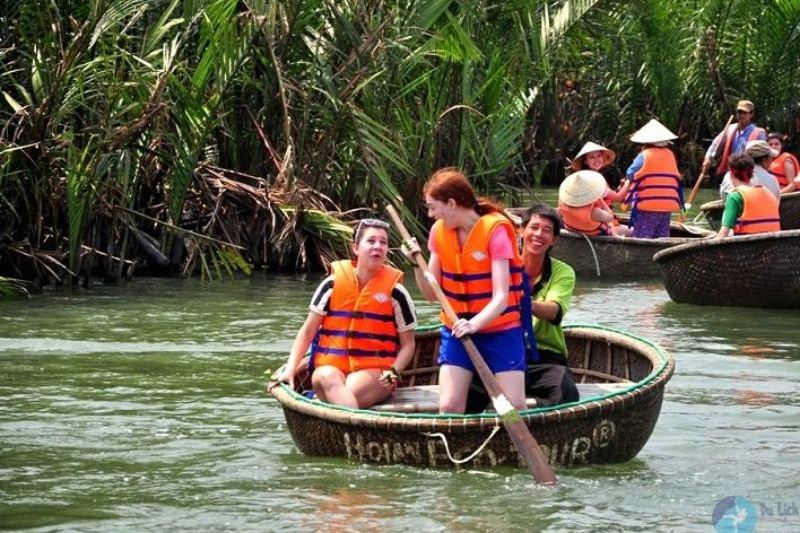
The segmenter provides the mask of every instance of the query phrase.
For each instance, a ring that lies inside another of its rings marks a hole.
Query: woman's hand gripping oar
[[[551,485],[557,485],[558,481],[544,454],[517,410],[512,405],[503,393],[494,375],[491,371],[469,335],[463,335],[459,339],[462,343],[485,388],[491,398],[492,403],[517,450],[536,482]],[[454,322],[458,320],[457,315],[439,286],[438,282],[429,270],[423,258],[420,253],[415,253],[414,257],[417,265],[422,271],[447,316]],[[386,210],[405,242],[412,239],[398,214],[392,205],[387,205]]]

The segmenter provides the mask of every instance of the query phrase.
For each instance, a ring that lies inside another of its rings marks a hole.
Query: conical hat
[[[644,144],[650,144],[661,143],[673,140],[677,138],[677,136],[669,130],[656,119],[651,119],[647,124],[632,135],[630,139],[633,142]]]
[[[578,171],[583,168],[583,162],[582,157],[591,152],[599,151],[603,153],[605,161],[604,166],[612,164],[616,157],[616,152],[596,143],[590,141],[585,144],[574,158],[570,166],[573,170]]]
[[[605,179],[600,173],[590,170],[582,170],[567,176],[560,186],[558,198],[560,202],[572,207],[580,207],[593,203],[604,196],[607,186]]]

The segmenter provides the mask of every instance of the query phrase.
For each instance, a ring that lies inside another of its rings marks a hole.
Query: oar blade
[[[518,416],[513,419],[503,421],[503,425],[526,466],[531,474],[538,483],[553,486],[557,485],[558,481],[544,454],[524,421]]]

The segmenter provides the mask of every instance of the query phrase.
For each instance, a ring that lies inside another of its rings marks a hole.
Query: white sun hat
[[[616,157],[616,153],[612,150],[605,147],[599,144],[590,141],[584,144],[584,145],[574,158],[570,166],[573,170],[578,171],[583,168],[584,164],[582,157],[591,152],[599,151],[603,153],[604,159],[604,167],[612,164]]]
[[[560,186],[558,197],[559,201],[571,207],[579,207],[591,204],[604,196],[607,186],[605,179],[600,173],[590,170],[581,170],[567,176]]]
[[[647,124],[633,134],[630,139],[633,142],[643,144],[653,144],[661,146],[665,146],[671,141],[678,137],[656,119],[651,119]]]

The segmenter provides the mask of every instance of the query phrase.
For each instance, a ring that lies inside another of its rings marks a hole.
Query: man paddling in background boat
[[[567,364],[567,348],[562,326],[563,319],[568,310],[576,280],[574,270],[568,264],[550,257],[549,252],[556,240],[562,227],[562,221],[557,211],[545,204],[536,204],[524,213],[522,220],[523,298],[521,302],[521,312],[526,330],[525,334],[528,363],[526,378],[526,396],[535,399],[537,408],[578,401],[579,395],[572,373]],[[467,413],[482,412],[488,404],[488,396],[474,382],[468,398]]]
[[[726,173],[730,156],[744,153],[748,141],[759,140],[766,140],[766,132],[763,128],[757,127],[753,121],[754,113],[754,103],[749,100],[739,100],[736,109],[736,123],[729,126],[714,138],[705,155],[702,169],[702,173],[708,173],[715,159],[715,154],[720,154],[715,173],[720,176]]]

